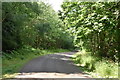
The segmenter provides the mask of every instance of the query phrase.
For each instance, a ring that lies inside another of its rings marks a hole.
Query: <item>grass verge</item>
[[[73,60],[75,63],[75,64],[79,66],[80,68],[81,69],[85,72],[89,74],[94,78],[118,78],[118,63],[116,62],[112,62],[114,61],[104,58],[102,58],[102,59],[98,57],[92,56],[91,53],[87,52],[84,50],[75,54]]]
[[[14,74],[19,72],[19,71],[24,64],[30,60],[34,58],[48,54],[51,54],[61,52],[67,52],[68,50],[61,49],[57,49],[45,50],[36,49],[31,47],[24,47],[24,48],[14,51],[13,50],[10,54],[6,53],[3,53],[2,60],[2,68],[3,66],[2,71],[2,77],[5,78],[10,78],[16,76]]]

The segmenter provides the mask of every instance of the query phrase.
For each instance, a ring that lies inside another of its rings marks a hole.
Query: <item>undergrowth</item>
[[[108,59],[104,58],[100,59],[102,58],[96,57],[91,55],[91,53],[87,52],[84,50],[82,51],[81,51],[75,54],[74,58],[73,59],[73,60],[76,64],[77,65],[85,72],[90,74],[92,77],[97,78],[118,78],[118,63]]]

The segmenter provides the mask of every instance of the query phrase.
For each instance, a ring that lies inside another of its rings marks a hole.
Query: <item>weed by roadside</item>
[[[116,62],[114,62],[104,58],[102,59],[98,57],[92,56],[91,53],[85,51],[81,51],[81,52],[76,53],[73,59],[73,61],[74,61],[76,65],[80,66],[81,69],[85,72],[89,73],[92,77],[97,78],[118,78],[118,63]]]

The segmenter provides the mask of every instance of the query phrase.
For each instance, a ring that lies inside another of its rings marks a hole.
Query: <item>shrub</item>
[[[79,66],[83,66],[85,70],[83,71],[90,71],[87,73],[92,73],[90,74],[94,77],[107,78],[117,78],[118,76],[118,63],[116,62],[114,62],[108,59],[102,58],[104,59],[102,59],[98,57],[92,56],[91,53],[83,51],[76,53],[74,58],[73,59],[75,63],[81,65]]]
[[[98,59],[93,56],[91,56],[91,53],[83,51],[79,52],[76,54],[76,55],[74,60],[76,64],[80,64],[80,65],[85,67],[89,69],[90,71],[93,70],[94,70],[94,64],[96,61]]]
[[[106,77],[104,78],[110,77],[111,78],[118,77],[118,65],[114,63],[104,60],[100,61],[95,63],[95,73],[98,74],[98,77]]]

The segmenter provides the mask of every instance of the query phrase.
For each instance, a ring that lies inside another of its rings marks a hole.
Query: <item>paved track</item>
[[[18,76],[17,77],[21,78],[21,77],[25,78],[26,76],[30,78],[37,76],[35,77],[37,78],[52,78],[57,77],[55,78],[65,77],[69,78],[72,77],[81,78],[85,78],[89,77],[85,75],[87,74],[82,73],[82,72],[79,67],[75,66],[73,62],[70,59],[75,52],[63,52],[65,53],[60,53],[50,54],[36,58],[30,61],[26,64],[24,65],[20,71],[20,73],[24,73],[22,74],[21,74]]]

